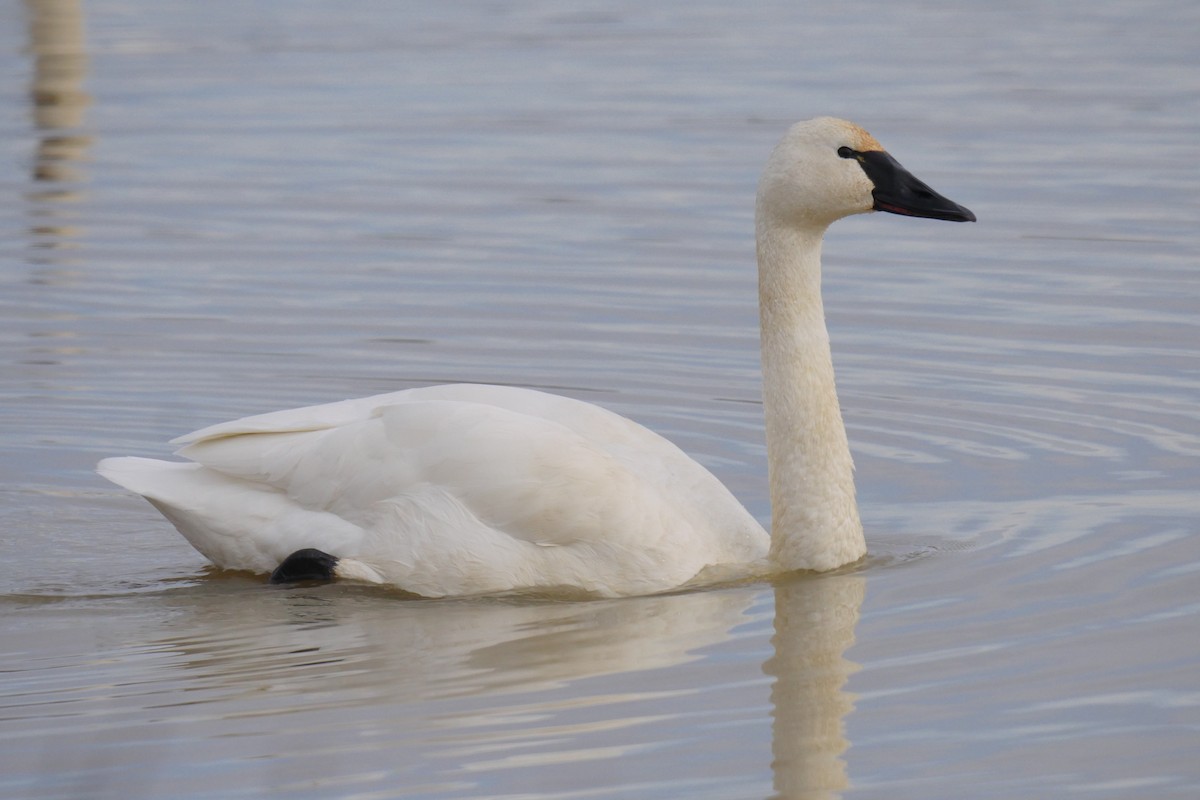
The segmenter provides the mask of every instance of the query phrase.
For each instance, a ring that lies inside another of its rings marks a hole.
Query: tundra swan
[[[857,509],[850,451],[837,397],[820,287],[822,238],[828,226],[839,218],[875,210],[952,221],[974,221],[972,212],[935,192],[903,168],[863,128],[828,116],[794,124],[771,153],[759,184],[755,212],[768,468],[773,520],[770,535],[711,473],[664,438],[599,406],[536,391],[503,386],[440,385],[254,416],[209,427],[175,440],[188,463],[124,457],[100,461],[100,475],[147,498],[205,557],[220,567],[270,573],[274,581],[341,578],[394,585],[408,592],[433,597],[513,592],[559,592],[607,597],[665,592],[715,573],[760,575],[793,570],[828,571],[864,557],[866,545]]]

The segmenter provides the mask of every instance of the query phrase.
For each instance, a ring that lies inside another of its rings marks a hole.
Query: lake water
[[[1180,1],[889,3],[580,2],[456,3],[31,0],[0,5],[0,793],[10,798],[1194,798],[1200,795],[1200,76],[1200,4]],[[979,214],[975,226],[871,215],[841,222],[825,242],[827,310],[871,553],[864,565],[837,575],[613,602],[406,601],[386,591],[345,585],[285,589],[211,569],[149,505],[91,472],[103,455],[168,455],[170,437],[245,414],[449,380],[541,386],[608,406],[669,436],[715,471],[761,520],[769,520],[759,387],[752,224],[754,182],[769,149],[790,121],[822,113],[858,120],[920,177]]]

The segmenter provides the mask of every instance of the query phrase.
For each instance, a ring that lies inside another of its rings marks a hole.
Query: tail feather
[[[134,457],[106,458],[97,465],[99,475],[144,497],[160,511],[199,552],[219,567],[270,573],[290,554],[305,547],[316,547],[338,556],[353,554],[362,535],[361,528],[325,510],[305,508],[273,487],[235,478],[194,463],[170,462]]]
[[[171,487],[179,485],[180,475],[194,473],[203,469],[199,464],[178,462],[169,462],[153,459],[134,457],[116,457],[104,459],[98,463],[96,470],[101,476],[114,483],[141,495],[149,499],[170,494]]]

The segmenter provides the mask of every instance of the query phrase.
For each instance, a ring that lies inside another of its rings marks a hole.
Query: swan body
[[[850,453],[837,399],[820,291],[820,246],[827,225],[841,217],[873,210],[962,221],[975,219],[971,212],[934,192],[902,168],[863,129],[842,120],[821,118],[793,125],[770,157],[759,187],[756,211],[766,426],[773,521],[770,535],[711,473],[664,438],[608,410],[576,400],[527,389],[469,384],[434,386],[255,416],[209,427],[175,440],[186,463],[127,457],[106,459],[97,466],[102,476],[145,497],[206,557],[219,567],[274,573],[275,578],[330,577],[391,584],[414,594],[433,597],[515,592],[579,593],[605,597],[650,594],[675,589],[708,574],[761,574],[794,569],[828,570],[856,561],[866,553],[856,505]]]
[[[576,591],[603,596],[652,593],[684,584],[709,563],[743,563],[766,557],[769,539],[764,530],[712,474],[659,435],[601,407],[542,392],[503,386],[444,385],[262,415],[211,427],[176,441],[192,464],[128,458],[105,460],[100,469],[106,477],[149,498],[202,554],[219,566],[270,572],[294,551],[313,547],[340,557],[341,576],[391,583],[415,594],[437,596],[529,590]]]

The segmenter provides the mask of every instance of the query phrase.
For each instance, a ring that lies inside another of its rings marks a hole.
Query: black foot
[[[338,558],[317,549],[307,548],[291,553],[274,571],[270,577],[270,584],[289,583],[303,581],[331,581]]]

